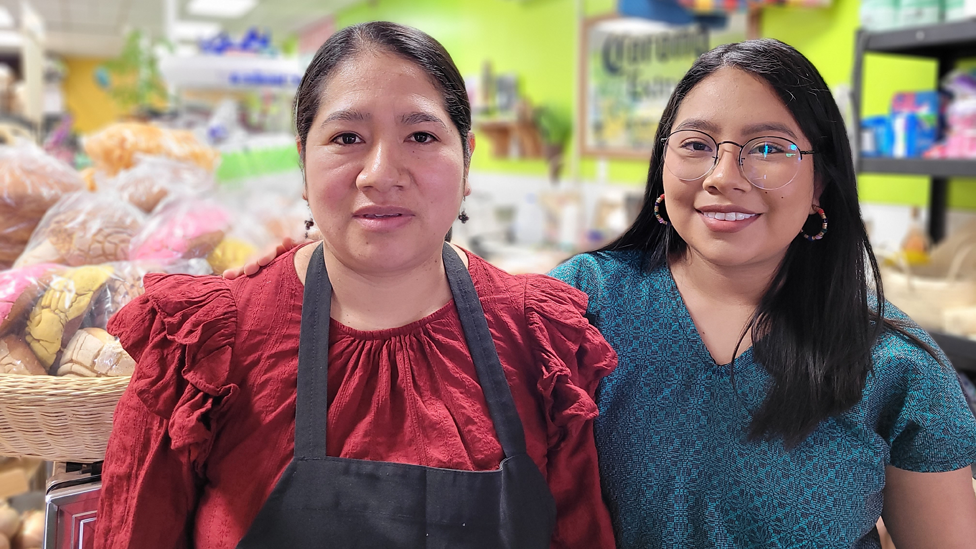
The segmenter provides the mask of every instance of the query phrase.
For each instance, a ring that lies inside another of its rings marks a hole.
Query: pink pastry
[[[17,322],[24,319],[35,301],[43,294],[46,284],[46,276],[60,267],[52,264],[36,264],[13,270],[0,271],[0,335],[4,334]]]
[[[173,260],[181,258],[190,258],[205,257],[221,242],[230,225],[230,216],[227,211],[211,201],[187,198],[183,198],[161,206],[144,227],[139,236],[132,241],[133,247],[129,258],[133,260]]]

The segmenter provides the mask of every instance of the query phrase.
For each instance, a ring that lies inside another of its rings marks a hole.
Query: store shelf
[[[969,339],[939,332],[929,332],[931,336],[948,357],[957,370],[976,373],[976,340]]]
[[[928,58],[937,63],[937,73],[933,88],[956,66],[960,59],[976,56],[976,19],[913,27],[888,31],[870,31],[862,29],[858,31],[852,75],[852,105],[855,123],[860,131],[864,91],[864,58],[867,53],[881,53]],[[893,159],[883,158],[859,158],[856,165],[859,173],[897,174],[926,176],[930,178],[928,232],[933,242],[939,242],[945,237],[948,202],[948,184],[951,177],[976,177],[976,160]],[[857,130],[853,141],[855,157],[859,157],[861,132]]]
[[[936,24],[879,32],[863,32],[863,49],[868,52],[887,53],[935,58],[958,58],[976,56],[976,45],[972,42],[976,33],[976,20],[966,20],[955,22]]]
[[[860,159],[858,171],[863,173],[882,174],[892,174],[923,175],[933,177],[976,177],[976,159],[936,159],[914,158],[889,158],[872,157]]]

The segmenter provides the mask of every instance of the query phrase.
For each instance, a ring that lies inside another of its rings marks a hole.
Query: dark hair
[[[467,137],[471,129],[471,110],[464,82],[450,55],[438,41],[418,29],[389,22],[368,22],[342,29],[325,41],[315,54],[302,79],[295,96],[295,123],[301,146],[301,154],[303,163],[307,137],[319,107],[320,96],[327,80],[342,62],[362,52],[372,50],[394,54],[417,65],[429,76],[432,83],[444,95],[444,106],[461,137],[465,163],[470,159]]]
[[[932,349],[891,321],[877,322],[884,317],[884,296],[879,272],[860,214],[852,154],[843,119],[827,85],[815,67],[793,47],[770,38],[718,46],[700,57],[677,85],[662,115],[651,157],[643,206],[632,226],[623,235],[600,250],[640,250],[646,257],[648,270],[666,263],[669,257],[680,256],[688,246],[671,224],[661,225],[654,216],[654,202],[663,192],[664,138],[670,134],[681,102],[698,83],[725,66],[742,70],[766,82],[774,90],[812,144],[815,179],[821,190],[820,205],[829,217],[829,231],[822,240],[811,242],[797,234],[742,336],[751,329],[755,358],[773,378],[765,400],[753,414],[749,437],[770,439],[779,435],[789,448],[804,440],[822,420],[848,410],[860,400],[868,374],[872,371],[872,348],[885,326],[892,327],[933,353]],[[803,230],[812,235],[820,231],[820,216],[811,216]],[[870,275],[878,301],[875,308],[868,282]],[[868,275],[865,259],[872,269]]]

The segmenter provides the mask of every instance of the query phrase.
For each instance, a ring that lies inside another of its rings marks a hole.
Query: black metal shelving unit
[[[854,145],[858,173],[867,173],[929,176],[931,182],[928,218],[928,231],[933,241],[938,242],[945,236],[948,180],[952,177],[976,177],[976,159],[879,158],[875,157],[864,158],[860,157],[860,125],[862,108],[864,55],[868,53],[881,53],[936,60],[939,81],[954,68],[959,60],[976,57],[976,19],[878,32],[858,30],[852,80],[852,102],[857,130]],[[976,374],[976,341],[937,332],[930,334],[958,370]]]

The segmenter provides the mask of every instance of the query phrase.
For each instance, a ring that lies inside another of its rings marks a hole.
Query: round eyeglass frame
[[[701,130],[689,129],[682,129],[670,133],[667,137],[661,138],[661,142],[664,146],[664,163],[667,167],[667,160],[668,142],[674,135],[684,132],[691,132],[700,134],[710,139],[715,145],[715,153],[711,167],[700,176],[688,179],[678,176],[668,167],[669,172],[680,180],[685,181],[695,181],[706,177],[711,174],[717,165],[719,158],[719,150],[722,144],[731,144],[739,147],[737,163],[741,176],[753,186],[759,189],[766,190],[780,189],[790,184],[794,181],[799,170],[784,184],[773,187],[760,185],[751,180],[743,169],[744,160],[742,155],[747,145],[757,140],[770,139],[777,139],[790,143],[799,155],[797,168],[802,161],[804,155],[811,155],[817,152],[813,150],[801,150],[799,146],[790,139],[779,136],[758,136],[749,140],[742,144],[729,140],[719,142],[709,134]]]

